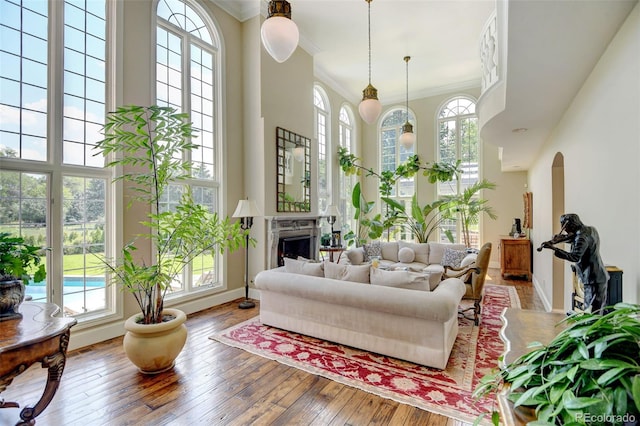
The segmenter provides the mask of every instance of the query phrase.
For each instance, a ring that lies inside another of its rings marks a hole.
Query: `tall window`
[[[356,175],[346,176],[341,171],[339,174],[339,196],[338,207],[341,215],[342,231],[343,235],[352,230],[355,232],[356,222],[354,218],[355,211],[352,202],[352,190],[356,182]],[[342,106],[339,113],[339,142],[340,146],[346,149],[348,153],[355,153],[355,143],[353,121],[353,111],[347,106]]]
[[[396,168],[414,154],[414,146],[407,148],[399,144],[398,140],[402,132],[402,126],[407,120],[407,114],[406,109],[397,108],[389,111],[381,121],[380,135],[381,141],[381,150],[380,154],[381,164],[380,168],[381,172],[390,171],[395,171]],[[415,178],[403,179],[398,180],[396,184],[392,189],[390,197],[401,203],[403,203],[409,208],[411,200],[415,192]],[[400,229],[396,238],[401,239],[411,239],[410,233],[404,229]],[[410,110],[408,120],[414,127],[414,131],[417,131],[415,120],[413,114]],[[381,204],[383,209],[386,207]]]
[[[47,255],[47,281],[29,285],[26,292],[36,301],[51,301],[63,307],[64,314],[76,316],[81,320],[107,315],[113,312],[115,292],[106,286],[103,270],[96,254],[105,255],[111,232],[106,205],[113,197],[109,190],[110,172],[104,169],[102,159],[93,156],[92,147],[102,138],[99,131],[104,122],[106,98],[107,40],[107,5],[105,0],[67,0],[58,2],[7,0],[0,1],[0,145],[0,231],[20,235],[32,244],[51,248]],[[50,43],[49,36],[62,43]]]
[[[318,210],[320,213],[324,212],[329,204],[331,204],[331,166],[330,168],[331,148],[329,138],[329,116],[330,112],[327,97],[322,88],[315,86],[313,94],[314,102],[314,116],[315,136],[318,146]]]
[[[461,193],[468,187],[479,181],[479,144],[477,130],[477,116],[475,110],[475,101],[465,97],[457,97],[446,102],[439,111],[437,120],[438,136],[438,151],[437,155],[438,161],[454,162],[460,159],[463,172],[459,181],[441,182],[437,185],[438,195],[456,195]],[[445,222],[443,228],[449,231],[457,242],[461,241],[460,225],[456,219]],[[479,242],[479,227],[476,223],[470,228],[471,246],[477,246]],[[440,241],[448,241],[444,232],[440,232]]]
[[[156,94],[158,104],[170,106],[189,114],[197,136],[193,142],[199,146],[192,151],[183,153],[184,158],[193,164],[192,179],[177,185],[162,202],[162,208],[169,210],[175,208],[185,185],[189,185],[197,202],[207,207],[212,212],[218,212],[220,203],[220,180],[221,174],[219,158],[220,144],[220,94],[219,71],[221,65],[219,36],[214,24],[206,19],[206,14],[198,12],[197,4],[175,0],[159,0],[157,9]],[[173,284],[172,297],[203,289],[221,287],[221,255],[216,252],[214,256],[204,255],[187,268],[181,280]]]

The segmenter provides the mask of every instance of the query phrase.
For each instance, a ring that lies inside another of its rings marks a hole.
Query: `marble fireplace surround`
[[[281,242],[287,239],[304,241],[306,236],[308,238],[309,248],[308,254],[310,258],[316,259],[318,254],[321,218],[316,216],[298,216],[294,217],[280,216],[266,217],[267,227],[268,255],[267,264],[269,268],[276,268],[281,264],[283,255]]]

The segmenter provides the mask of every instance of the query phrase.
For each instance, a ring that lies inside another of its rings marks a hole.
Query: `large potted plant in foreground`
[[[478,398],[493,394],[518,413],[520,417],[531,418],[529,424],[538,426],[573,425],[628,425],[637,424],[640,418],[640,305],[618,303],[605,315],[589,313],[576,314],[564,320],[569,323],[546,347],[532,342],[533,350],[482,378],[473,394]],[[500,419],[497,411],[492,413],[492,423],[498,426]]]
[[[23,302],[25,294],[25,287],[33,277],[36,282],[43,281],[46,277],[45,264],[41,262],[42,258],[42,248],[27,244],[22,236],[14,236],[5,232],[0,232],[0,321],[22,317],[18,311],[19,305]]]
[[[187,186],[181,186],[180,182],[192,177],[191,164],[183,159],[185,153],[197,148],[191,141],[193,130],[187,114],[178,113],[170,107],[150,106],[124,106],[108,114],[103,131],[105,138],[96,145],[97,154],[109,158],[107,167],[122,167],[122,174],[114,179],[123,182],[132,193],[129,208],[135,201],[151,209],[142,223],[148,230],[123,247],[120,257],[104,260],[111,282],[132,293],[142,311],[127,320],[125,326],[124,348],[128,357],[143,373],[156,373],[171,369],[186,340],[185,314],[179,310],[164,308],[165,296],[175,282],[180,280],[185,267],[198,257],[220,251],[232,251],[244,244],[244,232],[238,222],[232,224],[227,217],[221,218],[196,202]],[[161,201],[168,199],[169,191],[175,191],[183,188],[179,203],[172,210],[161,209]],[[136,252],[142,244],[152,248],[152,256],[146,259]]]

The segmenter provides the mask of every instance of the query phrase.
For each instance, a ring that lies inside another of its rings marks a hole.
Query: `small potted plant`
[[[164,308],[164,300],[174,281],[178,280],[186,266],[202,255],[234,250],[244,244],[245,231],[241,229],[239,222],[231,223],[229,219],[210,212],[195,201],[188,186],[184,187],[179,203],[172,210],[162,210],[161,203],[173,186],[192,177],[191,163],[183,159],[183,154],[198,147],[191,142],[193,130],[187,114],[176,112],[174,108],[155,106],[123,106],[108,114],[103,131],[106,138],[96,145],[97,155],[110,157],[106,167],[122,167],[123,173],[115,179],[124,182],[135,192],[131,200],[151,208],[146,220],[140,222],[148,230],[123,247],[121,255],[113,259],[103,259],[112,282],[133,294],[141,312],[129,318],[125,323],[124,349],[130,360],[144,373],[154,374],[170,369],[186,341],[187,331],[185,326],[186,316],[181,310]],[[136,252],[141,246],[153,247],[151,258],[145,259]]]
[[[44,280],[46,276],[45,265],[42,261],[43,252],[41,247],[33,246],[26,243],[23,237],[13,235],[1,231],[0,236],[0,320],[12,319],[21,317],[18,308],[24,299],[25,287],[33,277],[36,282]]]

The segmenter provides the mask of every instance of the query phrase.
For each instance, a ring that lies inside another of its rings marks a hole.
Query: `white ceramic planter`
[[[157,324],[140,324],[135,321],[140,315],[139,313],[127,319],[124,326],[127,331],[123,341],[124,351],[133,364],[137,366],[142,373],[149,374],[156,374],[169,370],[174,366],[175,360],[183,348],[187,338],[187,330],[184,324],[186,317],[185,313],[176,309],[164,309],[163,313],[176,316],[174,320]]]

